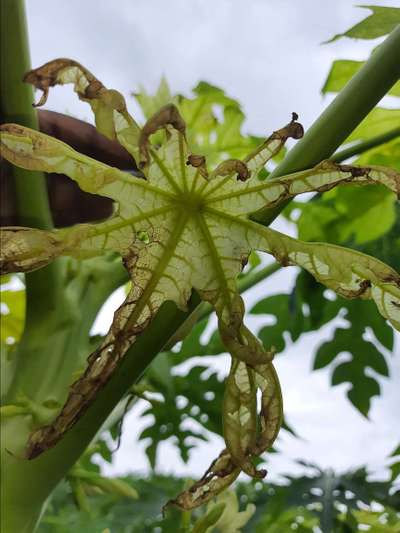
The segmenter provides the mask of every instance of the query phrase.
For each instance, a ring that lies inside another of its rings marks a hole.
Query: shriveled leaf
[[[282,401],[278,379],[272,364],[274,350],[263,346],[243,323],[244,304],[237,290],[236,280],[252,250],[267,251],[285,266],[291,264],[305,268],[319,281],[347,298],[373,299],[382,315],[396,327],[400,328],[400,277],[394,270],[374,258],[337,246],[298,241],[249,220],[248,215],[258,209],[273,206],[298,194],[311,191],[325,191],[337,185],[352,183],[363,185],[381,183],[399,195],[400,175],[391,169],[371,166],[359,167],[323,162],[313,169],[268,181],[259,181],[258,175],[265,165],[282,147],[287,139],[301,137],[303,130],[294,112],[290,123],[278,130],[243,160],[229,159],[209,170],[201,154],[192,154],[188,148],[185,123],[174,104],[167,104],[154,114],[140,130],[131,125],[135,132],[117,129],[114,119],[123,108],[106,104],[109,92],[95,82],[82,66],[65,59],[34,70],[33,81],[45,91],[50,86],[72,80],[80,98],[88,99],[96,114],[104,109],[118,140],[129,147],[141,166],[145,179],[138,178],[80,155],[64,144],[29,129],[14,125],[2,125],[2,143],[5,158],[24,168],[66,173],[84,189],[113,199],[117,203],[114,215],[104,222],[48,232],[23,228],[4,228],[3,261],[6,272],[37,269],[61,254],[84,258],[107,251],[119,252],[133,280],[126,300],[116,312],[109,332],[99,347],[89,356],[87,368],[79,379],[73,383],[65,405],[52,423],[35,430],[30,437],[26,457],[33,458],[56,444],[81,416],[110,377],[128,349],[147,327],[165,301],[171,301],[184,311],[193,289],[216,310],[220,338],[232,357],[231,372],[226,384],[223,412],[224,434],[227,446],[202,479],[171,503],[188,510],[207,501],[231,483],[242,470],[255,477],[264,477],[265,471],[257,470],[253,461],[273,444],[282,422]],[[149,141],[156,131],[161,139],[159,148]],[[262,400],[257,406],[257,394]]]
[[[231,459],[228,450],[223,450],[220,455],[211,465],[202,478],[188,489],[184,491],[174,500],[170,500],[167,504],[169,506],[173,505],[185,510],[189,510],[197,507],[205,503],[231,485],[240,473],[240,468],[235,465]]]
[[[43,91],[42,96],[36,106],[45,105],[50,87],[71,83],[80,100],[89,103],[95,116],[96,128],[104,135],[112,139],[116,138],[131,154],[135,159],[137,155],[137,146],[139,131],[139,127],[128,112],[124,98],[118,91],[108,89],[84,67],[74,60],[63,58],[59,58],[30,71],[24,77],[24,81],[31,84],[36,88]]]

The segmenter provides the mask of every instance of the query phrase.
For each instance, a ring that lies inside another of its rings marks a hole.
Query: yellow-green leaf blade
[[[221,186],[207,201],[207,206],[216,209],[238,215],[248,214],[264,207],[275,206],[299,194],[315,191],[324,192],[337,186],[351,183],[365,185],[379,183],[384,185],[394,192],[400,197],[400,173],[392,169],[378,166],[358,167],[347,165],[341,165],[331,161],[323,161],[314,168],[279,178],[270,179],[260,183],[251,179],[244,183],[237,183],[232,179]]]
[[[297,265],[307,270],[319,281],[345,298],[358,298],[374,300],[381,314],[392,324],[395,329],[400,330],[400,275],[390,267],[372,257],[350,249],[334,245],[322,243],[310,243],[299,241],[268,228],[263,229],[258,228],[258,233],[264,236],[259,244],[260,248],[272,254],[283,264],[290,264]]]

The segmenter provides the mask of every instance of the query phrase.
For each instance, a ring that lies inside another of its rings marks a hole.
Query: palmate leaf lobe
[[[243,161],[227,160],[211,171],[201,155],[191,153],[186,141],[185,123],[174,105],[164,106],[140,129],[128,113],[122,95],[105,87],[75,61],[60,59],[30,72],[25,78],[44,91],[45,98],[49,87],[61,83],[73,83],[78,96],[92,106],[99,131],[120,141],[139,162],[145,179],[141,179],[77,153],[64,143],[14,123],[2,126],[1,144],[4,157],[22,168],[67,174],[84,190],[111,198],[117,203],[113,216],[102,223],[77,225],[67,229],[48,231],[26,228],[5,228],[1,231],[3,272],[28,271],[41,267],[62,254],[82,259],[112,251],[120,254],[133,282],[125,302],[116,312],[109,332],[100,347],[88,357],[88,365],[82,376],[72,384],[65,404],[54,421],[33,431],[28,443],[27,458],[34,458],[57,443],[82,415],[112,374],[129,348],[152,320],[162,304],[169,299],[185,311],[192,289],[213,306],[217,314],[221,338],[232,357],[223,407],[224,434],[227,446],[202,479],[172,503],[186,509],[202,504],[232,482],[242,470],[254,477],[263,477],[266,472],[255,468],[252,459],[272,446],[282,422],[282,400],[278,378],[272,364],[274,349],[267,351],[243,323],[244,304],[237,290],[236,279],[252,250],[267,251],[284,265],[298,265],[309,271],[316,279],[345,297],[373,299],[384,317],[400,330],[400,275],[376,259],[348,249],[319,243],[305,243],[251,221],[248,216],[258,209],[276,205],[303,192],[328,190],[336,185],[382,183],[399,196],[400,176],[394,170],[378,167],[355,167],[324,161],[311,170],[261,182],[257,176],[268,160],[277,154],[289,137],[300,138],[303,130],[294,113],[290,123],[275,132]],[[159,130],[164,131],[164,139],[159,148],[151,144],[150,135]],[[257,394],[261,394],[261,405],[257,407]]]

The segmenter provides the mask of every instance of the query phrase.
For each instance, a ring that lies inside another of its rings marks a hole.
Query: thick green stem
[[[375,52],[314,123],[299,142],[292,148],[285,158],[269,176],[276,177],[311,168],[322,160],[329,158],[359,124],[378,103],[400,78],[400,26],[398,26],[379,47]],[[256,221],[268,226],[278,215],[285,205],[281,205],[274,209],[264,209],[257,212],[251,217]]]
[[[371,149],[382,145],[400,136],[400,127],[393,129],[389,131],[366,140],[355,144],[349,147],[337,152],[329,158],[332,160],[339,163],[348,159],[354,156],[359,155]]]
[[[23,76],[30,68],[29,48],[24,4],[23,0],[1,0],[0,6],[1,38],[1,65],[0,88],[1,117],[4,122],[15,122],[38,130],[37,114],[32,106],[33,98],[32,86],[22,82]],[[52,227],[52,219],[48,201],[46,181],[42,173],[29,171],[16,167],[9,168],[14,177],[18,217],[20,225],[47,229]],[[39,318],[43,321],[43,313],[54,313],[61,298],[61,265],[59,261],[34,273],[26,274],[27,308],[26,323],[36,325]]]

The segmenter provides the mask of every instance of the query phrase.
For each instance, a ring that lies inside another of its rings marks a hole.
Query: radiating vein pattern
[[[267,473],[255,467],[254,459],[271,447],[277,437],[283,416],[282,397],[278,377],[273,365],[274,348],[265,349],[244,323],[244,303],[237,289],[236,280],[252,250],[268,251],[283,266],[296,265],[307,270],[320,282],[345,298],[373,299],[381,314],[400,331],[400,276],[396,271],[374,258],[349,249],[329,244],[302,242],[251,221],[247,215],[262,208],[275,206],[299,194],[312,191],[324,192],[336,186],[382,184],[400,197],[400,175],[394,170],[382,167],[357,167],[324,161],[312,169],[269,180],[259,180],[259,172],[283,146],[288,138],[300,138],[304,132],[295,114],[287,125],[275,132],[243,160],[229,159],[210,170],[204,155],[192,153],[186,142],[185,124],[176,107],[169,105],[162,108],[140,128],[128,113],[124,99],[117,91],[108,90],[89,72],[74,60],[58,59],[28,73],[25,79],[43,91],[42,104],[51,86],[71,82],[80,99],[91,105],[99,132],[119,141],[132,154],[143,173],[143,180],[78,153],[60,141],[16,124],[1,125],[2,155],[14,164],[27,169],[67,174],[83,190],[111,198],[115,204],[114,214],[103,222],[78,225],[61,230],[45,231],[32,228],[10,227],[1,229],[1,266],[3,272],[26,272],[40,268],[60,256],[71,256],[79,260],[112,251],[119,253],[132,281],[126,300],[116,312],[109,332],[100,347],[89,356],[87,368],[71,387],[65,404],[55,419],[34,430],[27,445],[27,458],[33,458],[56,444],[81,416],[110,378],[130,347],[147,328],[164,302],[171,301],[184,311],[193,289],[215,308],[221,338],[232,358],[226,383],[222,414],[226,446],[201,479],[171,502],[184,509],[191,509],[206,502],[231,483],[243,471],[258,479]],[[157,132],[157,143],[151,136]]]

